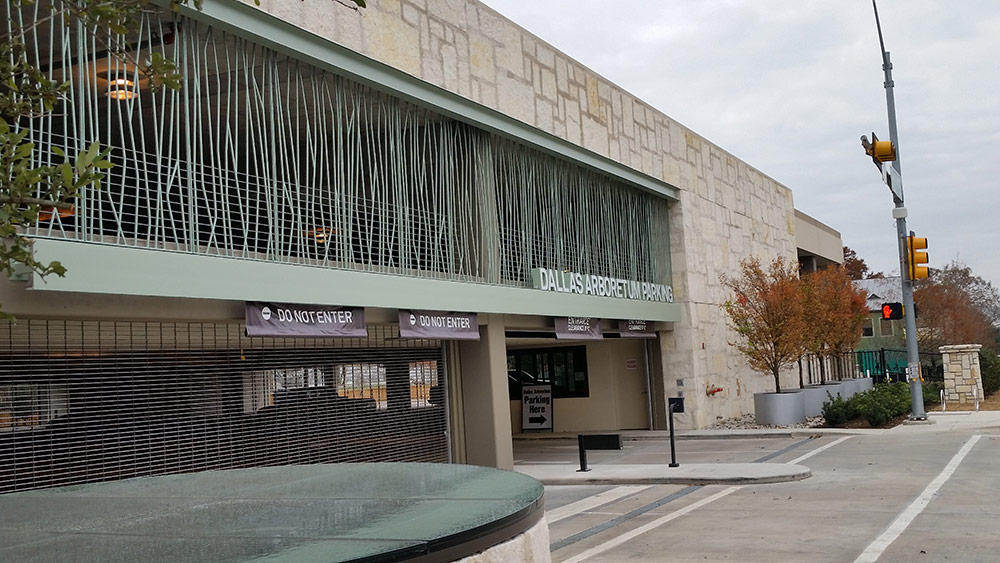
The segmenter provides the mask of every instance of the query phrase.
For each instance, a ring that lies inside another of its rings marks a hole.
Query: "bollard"
[[[945,392],[942,388],[939,393],[941,403],[942,407],[942,412],[946,412],[946,397]]]
[[[669,427],[669,434],[671,454],[671,462],[667,465],[670,467],[678,467],[679,465],[676,460],[676,456],[674,432],[674,413],[677,412],[684,413],[684,402],[683,397],[668,397]]]
[[[577,472],[586,472],[590,470],[587,464],[586,449],[607,450],[621,450],[623,446],[621,434],[592,434],[590,435],[578,434],[578,444],[580,463],[580,468]]]

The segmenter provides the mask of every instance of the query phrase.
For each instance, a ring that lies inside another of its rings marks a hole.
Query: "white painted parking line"
[[[651,488],[651,485],[644,486],[630,485],[617,487],[560,507],[555,509],[546,511],[546,520],[550,525],[561,520],[598,507],[644,490]]]
[[[941,472],[924,490],[896,519],[855,561],[855,563],[874,563],[890,544],[894,542],[930,502],[935,494],[952,475],[981,436],[982,435],[973,435],[953,457]]]
[[[578,563],[625,543],[640,535],[650,531],[666,523],[724,497],[744,487],[742,486],[732,486],[683,508],[663,516],[635,529],[620,535],[616,538],[591,548],[575,556],[564,561],[564,563]]]
[[[798,464],[807,459],[851,438],[853,436],[844,436],[830,443],[820,447],[795,459],[786,463],[794,465]]]

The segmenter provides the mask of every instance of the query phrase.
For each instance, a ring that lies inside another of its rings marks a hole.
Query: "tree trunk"
[[[781,391],[780,382],[779,371],[778,367],[773,370],[773,375],[775,383],[776,392],[780,393]]]
[[[800,388],[804,388],[803,372],[802,365],[802,360],[801,356],[798,360],[799,380]]]

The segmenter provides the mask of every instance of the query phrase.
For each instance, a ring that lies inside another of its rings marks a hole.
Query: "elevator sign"
[[[522,430],[552,430],[553,426],[552,405],[552,393],[550,385],[523,385],[522,390]]]

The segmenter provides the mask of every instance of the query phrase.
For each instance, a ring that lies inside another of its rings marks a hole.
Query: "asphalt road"
[[[813,476],[802,481],[774,484],[723,486],[648,485],[546,486],[545,499],[553,562],[694,561],[795,562],[940,562],[1000,562],[1000,427],[954,430],[937,425],[913,432],[793,437],[679,440],[677,456],[681,463],[747,462],[796,463],[810,467]],[[588,452],[590,463],[666,463],[670,460],[669,444],[661,439],[627,442],[624,451]],[[514,457],[521,463],[575,463],[577,452],[573,441],[518,441]]]

